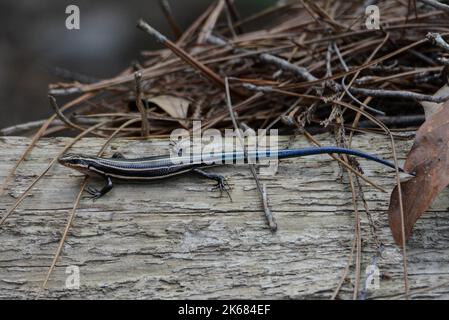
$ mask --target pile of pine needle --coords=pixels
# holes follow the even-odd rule
[[[52,101],[59,118],[45,133],[63,135],[66,130],[82,130],[108,119],[115,120],[91,133],[99,135],[106,135],[134,116],[142,119],[121,130],[121,136],[168,136],[173,129],[181,127],[191,130],[193,121],[201,121],[201,129],[214,128],[221,129],[233,127],[226,99],[226,85],[229,89],[233,112],[239,122],[253,129],[265,129],[276,128],[286,134],[306,130],[311,133],[327,131],[337,132],[338,143],[347,131],[383,131],[382,124],[395,131],[414,128],[425,120],[420,102],[443,102],[447,97],[435,97],[434,93],[446,83],[446,64],[445,51],[438,45],[446,43],[440,36],[449,31],[448,11],[430,5],[433,1],[379,1],[377,5],[379,14],[378,25],[361,1],[295,1],[269,8],[242,19],[232,1],[219,0],[215,2],[184,31],[177,25],[166,2],[162,1],[164,9],[175,36],[161,34],[151,26],[151,22],[143,20],[138,22],[138,28],[147,33],[149,42],[158,41],[162,49],[142,52],[142,59],[114,77],[91,83],[72,82],[51,84],[49,91],[52,96],[67,95],[74,98],[60,108]]]

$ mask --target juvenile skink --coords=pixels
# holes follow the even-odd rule
[[[291,149],[287,149],[272,151],[267,150],[261,151],[249,151],[246,153],[240,151],[232,152],[226,152],[197,156],[173,157],[169,155],[130,159],[126,158],[121,153],[116,153],[110,158],[97,157],[78,154],[65,154],[58,159],[59,163],[65,166],[90,175],[96,175],[105,179],[106,183],[102,189],[99,190],[89,187],[85,190],[95,199],[99,198],[109,192],[113,187],[112,179],[131,180],[147,180],[160,179],[182,174],[192,172],[213,180],[217,181],[216,188],[227,192],[226,182],[224,177],[220,175],[203,171],[201,168],[220,165],[242,163],[248,163],[254,161],[291,158],[322,154],[345,154],[360,157],[380,163],[391,168],[396,168],[393,163],[370,154],[355,150],[337,147],[309,147],[311,148]]]

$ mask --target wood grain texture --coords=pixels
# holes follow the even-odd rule
[[[95,202],[87,199],[82,200],[61,257],[45,291],[39,290],[50,264],[82,180],[82,175],[56,164],[0,229],[0,298],[33,298],[37,296],[49,298],[125,298],[171,299],[216,298],[266,298],[280,299],[329,298],[337,285],[348,258],[354,233],[354,214],[347,177],[341,181],[339,165],[326,155],[286,160],[280,163],[277,175],[261,179],[266,183],[271,208],[278,224],[278,232],[272,233],[266,225],[254,181],[247,166],[231,166],[208,169],[225,175],[232,188],[233,202],[211,190],[213,182],[191,175],[150,183],[116,184],[111,193]],[[440,285],[449,280],[449,221],[447,213],[449,206],[449,192],[447,188],[417,224],[408,246],[409,280],[413,298],[449,298],[449,285]],[[393,243],[386,214],[389,196],[363,183],[366,198],[373,218],[378,228],[377,235],[386,248],[378,264],[381,275],[380,288],[367,291],[367,298],[400,298],[404,291],[401,252]],[[2,214],[70,139],[66,138],[43,139],[19,169],[15,179],[1,199],[0,208]],[[108,150],[108,155],[119,151],[130,157],[146,154],[164,153],[168,145],[162,140],[143,141],[116,140]],[[29,142],[28,138],[2,137],[0,141],[0,180],[4,178]],[[391,155],[388,139],[377,135],[355,136],[354,147],[390,159]],[[365,277],[365,268],[370,264],[376,249],[367,217],[360,202],[363,241],[362,290]],[[375,163],[360,160],[366,175],[390,192],[395,182],[392,171]],[[88,138],[76,144],[72,151],[95,154],[105,140]],[[66,289],[66,266],[79,265],[81,288]],[[339,298],[351,298],[355,274],[351,267],[348,281],[344,284]],[[397,141],[401,165],[413,141]],[[332,137],[324,135],[316,137],[325,145],[333,145]],[[299,138],[293,143],[294,147],[310,146],[304,139]]]

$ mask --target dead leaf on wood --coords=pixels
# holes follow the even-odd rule
[[[417,220],[430,206],[435,198],[449,183],[449,102],[444,104],[440,110],[429,117],[416,133],[415,141],[404,165],[404,169],[409,172],[415,172],[416,176],[409,180],[401,183],[404,212],[405,238],[407,240],[410,236],[414,225]],[[391,195],[389,211],[389,224],[395,241],[398,245],[402,245],[401,220],[397,185]]]
[[[187,118],[188,110],[190,103],[190,101],[186,99],[174,96],[165,95],[161,95],[148,99],[148,102],[155,104],[158,106],[173,118],[180,119],[179,121],[181,125],[186,126],[186,121],[181,120]]]

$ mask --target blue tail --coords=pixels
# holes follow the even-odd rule
[[[395,164],[383,159],[382,159],[370,154],[355,150],[345,148],[337,147],[308,147],[310,148],[292,149],[287,149],[279,150],[277,155],[279,159],[286,158],[307,156],[311,155],[326,154],[333,154],[331,153],[340,154],[346,154],[363,158],[377,162],[389,167],[395,168]],[[405,172],[401,167],[398,171]]]

